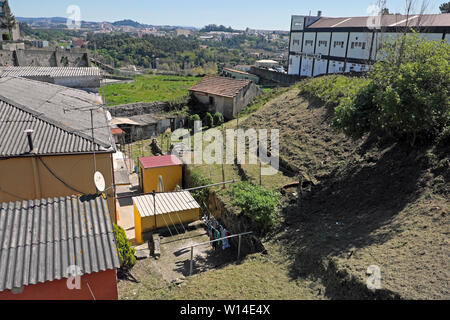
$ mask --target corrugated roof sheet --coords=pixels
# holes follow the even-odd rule
[[[188,191],[180,191],[182,192],[161,193],[157,193],[154,200],[153,195],[146,195],[135,197],[133,197],[133,201],[141,217],[147,217],[151,216],[158,215],[176,212],[180,212],[195,209],[199,209],[200,207],[196,201]],[[154,201],[156,202],[156,206],[154,205]]]
[[[68,266],[78,266],[82,274],[87,274],[119,268],[120,264],[112,225],[106,201],[103,197],[88,201],[82,201],[76,197],[61,198],[5,203],[0,204],[0,291],[56,280],[64,279],[70,277]]]
[[[139,158],[139,161],[145,169],[148,169],[162,167],[174,166],[183,165],[183,163],[177,156],[173,155],[168,155],[164,156],[144,157]]]
[[[92,139],[90,109],[93,109],[94,123],[94,132],[96,147],[98,151],[110,152],[116,150],[105,111],[102,105],[101,97],[83,91],[23,78],[0,78],[0,99],[1,103],[0,122],[0,135],[4,139],[0,139],[0,157],[15,156],[23,155],[24,151],[28,152],[28,144],[26,143],[24,129],[35,129],[33,140],[35,146],[41,146],[35,151],[39,154],[56,153],[92,152],[91,143],[86,143]]]
[[[32,138],[36,154],[55,154],[59,153],[88,152],[92,151],[92,140],[62,129],[51,123],[41,119],[34,114],[0,100],[0,157],[7,157],[28,154],[30,150],[25,130],[32,129],[33,131]],[[104,149],[101,145],[95,143],[94,148],[97,153]]]
[[[206,76],[202,80],[188,90],[195,92],[201,92],[219,96],[227,97],[232,98],[239,94],[241,91],[251,83],[251,80],[243,79],[235,79],[224,77]]]
[[[383,27],[392,27],[405,26],[407,22],[409,27],[446,27],[450,26],[450,14],[432,14],[418,15],[412,14],[408,16],[391,14],[392,15],[383,15],[380,24]],[[359,28],[368,26],[368,20],[373,17],[366,16],[364,17],[347,17],[333,18],[323,17],[314,23],[308,26],[308,28],[350,28],[355,27]]]
[[[102,75],[100,69],[96,67],[32,67],[34,66],[22,67],[11,66],[9,67],[0,67],[0,77],[5,77],[9,76],[14,77],[49,77],[53,78],[70,77],[101,77]]]

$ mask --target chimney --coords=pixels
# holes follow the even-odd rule
[[[29,147],[29,150],[30,148],[29,152],[32,153],[34,152],[34,148],[32,138],[32,133],[35,132],[31,129],[27,129],[26,131],[25,129],[25,132],[27,135]]]
[[[319,10],[317,14],[317,17],[321,17],[322,15],[322,11]]]

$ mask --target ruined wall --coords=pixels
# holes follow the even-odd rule
[[[12,51],[4,50],[0,50],[0,66],[35,66],[58,67],[68,66],[69,67],[89,67],[89,57],[87,52],[80,50],[45,50],[34,49],[32,50],[18,50]]]

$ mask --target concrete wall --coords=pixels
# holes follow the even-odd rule
[[[87,52],[80,50],[62,50],[34,49],[32,50],[16,50],[8,53],[9,50],[0,50],[0,55],[4,55],[4,58],[0,57],[0,66],[41,66],[54,67],[58,66],[60,67],[64,66],[73,67],[86,67],[90,66]]]
[[[303,78],[298,75],[292,75],[268,70],[254,67],[252,67],[250,72],[257,75],[258,76],[262,79],[268,80],[277,83],[281,85],[289,85],[293,84],[302,79]]]
[[[229,119],[233,119],[235,115],[236,115],[244,109],[248,104],[252,102],[255,97],[262,93],[262,91],[256,84],[252,82],[243,90],[236,96],[234,97],[234,101],[233,105],[234,105],[232,116],[227,118]],[[224,115],[225,117],[225,112]]]
[[[156,168],[144,169],[141,163],[139,163],[139,167],[140,173],[139,172],[140,186],[144,193],[151,193],[154,191],[158,191],[159,180],[159,176],[161,176],[163,181],[164,187],[164,192],[170,192],[175,191],[177,185],[181,187],[183,186],[183,178],[182,167],[181,165],[177,166],[164,167]]]
[[[4,202],[41,199],[52,197],[59,197],[77,195],[78,193],[65,185],[60,181],[35,157],[23,157],[4,160],[0,160],[0,202]],[[64,155],[60,156],[46,156],[40,157],[53,173],[73,188],[85,194],[96,194],[96,189],[94,183],[94,162],[93,155]],[[96,154],[97,171],[101,172],[105,178],[106,186],[108,188],[113,185],[113,171],[112,154]],[[107,191],[109,211],[114,222],[116,221],[116,209],[114,189],[112,188]]]
[[[291,37],[290,52],[300,53],[301,51],[303,39],[303,33],[293,33]]]
[[[306,32],[304,33],[303,46],[303,53],[310,53],[310,54],[314,53],[315,45],[316,41],[315,43],[316,33],[314,32]]]
[[[331,33],[329,32],[322,32],[317,34],[316,50],[316,54],[328,55],[330,46],[330,39]]]
[[[289,61],[289,63],[288,74],[293,75],[299,75],[301,57],[299,56],[295,56],[291,55]]]
[[[101,80],[100,77],[93,77],[81,76],[79,77],[63,77],[53,78],[55,84],[72,88],[76,88],[80,89],[85,88],[100,88],[100,84]]]
[[[80,283],[81,283],[80,290],[69,290],[67,287],[67,279],[55,280],[50,282],[40,283],[33,285],[25,286],[23,292],[20,294],[13,294],[11,291],[7,290],[0,292],[0,300],[95,300],[118,300],[117,279],[116,270],[109,270],[96,273],[82,275]]]

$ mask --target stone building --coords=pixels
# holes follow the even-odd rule
[[[219,112],[223,114],[226,119],[230,120],[241,111],[257,96],[263,91],[252,81],[247,79],[243,80],[224,77],[207,76],[194,86],[189,89],[192,98],[199,103],[207,106],[210,113],[214,113]]]

